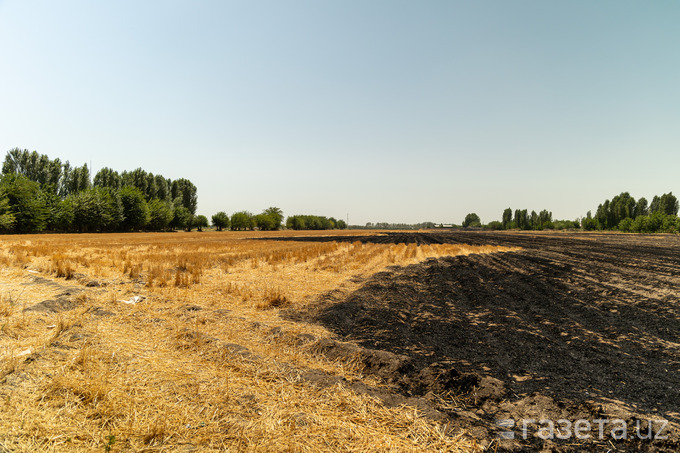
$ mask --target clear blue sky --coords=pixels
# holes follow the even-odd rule
[[[551,209],[557,218],[574,218],[624,190],[638,198],[680,189],[680,1],[350,1],[62,1],[0,0],[0,152],[23,147],[79,165],[92,161],[94,172],[105,165],[120,171],[140,168],[172,178],[189,177],[199,188],[199,214],[246,209],[255,212],[276,205],[287,214],[306,213],[350,218],[350,222],[461,222],[466,213],[476,211],[484,222],[500,218],[503,208]]]

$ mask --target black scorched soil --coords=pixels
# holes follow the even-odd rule
[[[413,372],[446,363],[460,373],[473,373],[501,380],[506,388],[504,398],[519,400],[544,395],[565,406],[589,407],[596,412],[598,405],[613,402],[636,413],[680,422],[680,240],[677,236],[655,235],[494,233],[461,231],[446,233],[395,233],[378,236],[297,238],[293,240],[325,240],[423,244],[440,243],[518,246],[522,251],[432,259],[409,267],[395,267],[370,277],[355,293],[330,295],[307,313],[294,315],[322,323],[344,339],[371,349],[384,350],[410,358]],[[673,451],[679,446],[670,441],[643,444],[629,443],[618,446],[623,450]],[[406,392],[425,392],[406,377],[402,381]],[[484,419],[484,410],[477,414]]]

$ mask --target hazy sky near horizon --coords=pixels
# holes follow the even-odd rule
[[[575,218],[624,190],[638,199],[680,189],[680,1],[401,1],[397,0],[277,1],[64,1],[0,0],[0,152],[24,147],[77,165],[92,162],[93,174],[103,166],[126,171],[139,167],[172,178],[188,177],[198,188],[200,214],[247,209],[255,213],[275,205],[288,215],[304,213],[348,218],[353,225],[371,221],[460,223],[467,212],[477,212],[485,222],[500,218],[504,208],[551,209],[556,218]]]

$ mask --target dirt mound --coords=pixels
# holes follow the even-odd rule
[[[25,308],[24,311],[29,312],[57,313],[72,310],[79,306],[80,302],[73,296],[78,291],[67,291],[57,295],[54,299],[46,300],[32,306]]]
[[[361,348],[351,343],[343,343],[328,339],[321,339],[315,344],[313,349],[323,354],[328,358],[332,360],[342,360],[359,367],[367,374],[372,374],[385,379],[390,383],[401,374],[408,372],[412,367],[408,356],[394,354],[386,351]]]

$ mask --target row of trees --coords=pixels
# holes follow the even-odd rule
[[[479,216],[475,213],[471,213],[467,214],[462,223],[462,227],[482,227],[494,230],[507,230],[511,229],[530,230],[559,229],[571,229],[580,228],[580,224],[578,221],[560,220],[553,220],[553,213],[547,210],[543,210],[538,213],[534,210],[529,213],[527,209],[517,209],[513,211],[511,208],[506,208],[502,215],[502,221],[492,221],[485,225],[483,225]]]
[[[552,212],[544,209],[537,213],[536,211],[532,210],[530,214],[529,214],[527,209],[518,209],[514,210],[514,215],[512,208],[506,208],[502,214],[501,229],[541,230],[548,229],[555,229],[556,227]]]
[[[533,211],[529,214],[527,209],[520,210],[508,208],[503,211],[502,220],[490,222],[486,225],[482,225],[481,220],[477,214],[471,213],[465,216],[462,227],[481,227],[498,230],[510,229],[531,230],[558,229],[582,229],[587,231],[600,230],[616,230],[624,232],[651,233],[661,232],[674,233],[680,233],[680,219],[678,215],[680,204],[677,198],[671,192],[658,196],[654,196],[650,204],[644,197],[637,200],[626,191],[599,205],[594,216],[589,210],[586,217],[572,221],[568,220],[553,220],[552,212],[545,210],[539,212]]]
[[[99,171],[92,182],[88,166],[72,167],[68,161],[62,163],[59,159],[51,160],[48,156],[16,148],[8,152],[3,163],[0,179],[0,232],[29,233],[45,231],[77,232],[130,231],[145,229],[158,231],[173,228],[188,228],[207,226],[207,219],[203,216],[195,216],[197,204],[197,188],[187,179],[170,180],[160,175],[154,175],[141,169],[120,174],[108,167]]]
[[[102,168],[92,179],[87,165],[72,167],[68,161],[52,160],[48,156],[15,148],[6,153],[0,177],[0,232],[29,233],[46,231],[69,232],[91,232],[183,229],[187,230],[208,228],[209,224],[205,216],[197,215],[197,187],[190,181],[183,178],[173,180],[147,172],[141,168],[120,173],[110,168]],[[599,205],[594,216],[589,210],[585,218],[576,221],[553,220],[552,212],[545,210],[538,212],[525,209],[504,209],[502,220],[483,225],[477,213],[469,213],[463,221],[462,227],[483,227],[493,229],[511,229],[530,230],[582,228],[586,230],[617,230],[625,232],[680,232],[679,201],[672,193],[655,196],[650,204],[644,197],[637,200],[626,191]],[[220,231],[228,227],[234,230],[278,230],[283,228],[284,215],[279,208],[271,207],[256,215],[246,211],[239,211],[229,216],[223,211],[212,216],[212,225]],[[347,229],[346,221],[314,215],[294,215],[286,219],[285,228],[297,230]],[[367,228],[394,228],[393,223],[366,224]],[[421,227],[434,227],[434,223],[426,222]]]
[[[288,229],[299,230],[316,230],[341,229],[347,228],[347,223],[343,220],[337,220],[332,217],[328,218],[324,216],[306,215],[296,215],[290,216],[286,219],[286,226]]]
[[[240,211],[235,213],[230,217],[224,212],[219,212],[212,216],[212,224],[219,231],[228,228],[235,231],[240,230],[253,230],[256,228],[262,231],[280,230],[283,226],[283,221],[284,217],[281,209],[275,207],[271,207],[264,210],[261,214],[255,215],[247,211]],[[320,216],[302,215],[289,216],[286,220],[286,228],[298,230],[323,229],[343,229],[347,227],[345,221]]]
[[[617,230],[625,232],[652,233],[659,232],[680,233],[680,220],[678,216],[680,204],[677,198],[671,192],[658,196],[654,196],[650,205],[644,197],[636,201],[628,192],[624,192],[597,206],[595,217],[590,210],[582,221],[583,230]]]
[[[33,152],[16,148],[8,152],[3,163],[0,179],[0,232],[31,233],[46,231],[65,232],[97,232],[182,229],[189,230],[196,228],[200,230],[209,226],[208,219],[202,215],[196,215],[197,201],[197,190],[195,185],[186,179],[173,180],[138,169],[120,173],[110,168],[102,168],[91,180],[88,166],[73,167],[68,163]],[[219,231],[229,227],[233,230],[278,230],[282,228],[284,217],[280,208],[271,207],[256,215],[246,211],[239,211],[230,216],[220,211],[212,217],[212,223]],[[319,216],[293,216],[286,222],[290,229],[319,229],[346,228],[346,222]]]
[[[373,223],[368,221],[364,226],[354,225],[351,226],[352,229],[385,229],[408,230],[429,229],[433,229],[439,227],[433,222],[423,222],[415,224],[400,223],[380,222]]]
[[[21,175],[31,181],[36,182],[43,191],[63,197],[80,192],[90,186],[90,172],[86,164],[80,167],[72,167],[68,161],[62,163],[59,159],[50,160],[48,156],[39,154],[35,151],[31,152],[15,148],[7,152],[2,168],[2,175],[14,174]]]
[[[248,211],[240,211],[233,214],[230,218],[225,212],[221,211],[212,216],[212,225],[219,231],[229,228],[234,231],[241,230],[252,230],[256,228],[265,231],[281,229],[283,221],[283,214],[280,208],[274,207],[266,208],[261,214],[254,215]]]

